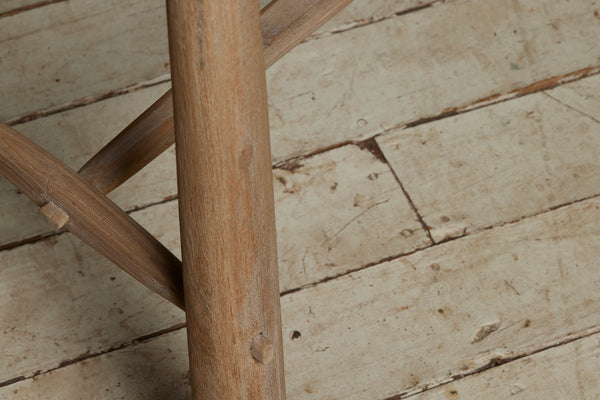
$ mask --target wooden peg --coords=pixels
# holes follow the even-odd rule
[[[53,226],[55,230],[59,230],[65,226],[69,221],[69,217],[67,213],[61,208],[53,202],[51,201],[43,205],[39,210],[39,214],[44,215]]]
[[[251,351],[253,358],[262,364],[266,364],[270,362],[273,358],[274,350],[272,342],[267,339],[262,333],[260,333],[254,337],[251,344]]]
[[[58,228],[65,226],[70,231],[149,288],[180,307],[184,308],[183,287],[181,271],[181,262],[162,244],[127,214],[58,159],[9,126],[0,123],[0,173],[4,176],[40,207],[40,213],[44,215]]]

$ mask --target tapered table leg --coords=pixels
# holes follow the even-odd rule
[[[273,196],[264,60],[260,26],[258,0],[167,0],[172,79],[183,261],[183,273],[193,399],[284,399],[285,395]]]

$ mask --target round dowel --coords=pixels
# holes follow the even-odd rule
[[[285,399],[285,394],[271,163],[264,60],[259,19],[259,2],[255,0],[221,0],[215,1],[179,0],[167,1],[172,80],[183,262],[183,271],[192,392],[192,399]],[[253,338],[260,332],[273,343],[273,362],[257,363],[251,352]]]

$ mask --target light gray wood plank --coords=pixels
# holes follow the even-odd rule
[[[397,123],[433,114],[447,106],[488,95],[497,90],[507,90],[559,71],[550,69],[568,63],[566,69],[581,68],[590,52],[579,51],[587,39],[581,39],[573,28],[587,24],[586,2],[581,2],[564,13],[559,24],[564,45],[578,54],[571,57],[557,57],[561,46],[542,43],[555,29],[541,21],[556,19],[564,11],[553,4],[542,13],[539,4],[532,0],[534,13],[520,22],[522,36],[512,33],[515,18],[525,12],[497,2],[489,6],[463,0],[429,8],[415,13],[306,43],[282,60],[270,74],[270,90],[273,157],[275,162],[334,143],[369,136]],[[166,83],[19,125],[17,129],[73,167],[78,167],[170,87]],[[147,205],[176,195],[172,149],[111,196],[126,209]],[[35,215],[35,209],[4,180],[0,177],[0,215],[4,223],[0,227],[0,246],[48,232]],[[527,69],[503,71],[499,66],[491,72],[493,79],[485,79],[490,68],[468,57],[492,60],[514,50],[517,42],[529,37],[538,50]],[[70,15],[54,11],[54,7],[71,7],[71,2],[41,8],[48,11],[33,10],[26,12],[32,23],[44,18],[37,26],[42,29],[13,40],[44,40],[46,31],[51,39],[58,34],[71,34],[74,26],[49,23]],[[382,1],[368,6],[358,0],[351,5],[352,19],[371,8],[376,12],[402,9],[401,2]],[[478,15],[471,30],[464,29],[456,32],[448,25],[452,19],[467,21],[470,15]],[[108,7],[106,13],[71,23],[98,23],[117,10]],[[105,0],[87,9],[83,5],[89,0],[77,0],[71,13],[79,12],[85,15]],[[439,54],[440,39],[449,50],[442,59],[432,63],[431,54]],[[502,38],[490,44],[483,38],[492,37],[494,24],[501,24],[504,28],[495,30]],[[36,74],[7,80],[20,88]],[[348,87],[355,65],[361,71],[355,87]],[[11,106],[21,101],[13,96],[6,96],[0,102]],[[297,97],[312,86],[319,90],[314,100],[307,94]],[[331,63],[334,73],[313,79]],[[21,15],[9,18],[23,22],[19,29],[31,29]],[[331,109],[341,97],[345,100],[330,115],[323,110]],[[25,73],[16,67],[6,74],[0,74],[0,80],[14,73]],[[436,30],[438,25],[451,32],[448,37]],[[90,69],[80,69],[77,74],[89,75],[95,76]],[[60,52],[47,59],[49,63],[58,62]],[[54,100],[58,94],[51,91],[42,95]],[[480,74],[482,78],[474,85],[465,85]],[[374,124],[367,115],[372,111],[378,115]],[[482,25],[480,18],[497,21]],[[151,12],[159,12],[165,5],[161,3]],[[396,90],[408,93],[396,99]],[[138,28],[122,35],[135,35]],[[150,6],[153,2],[145,2],[138,7]],[[463,43],[472,43],[471,49],[466,49]],[[430,86],[430,76],[438,83]],[[406,77],[400,86],[398,76]],[[488,85],[495,82],[501,82],[498,87]],[[91,60],[87,68],[96,68]],[[121,1],[119,8],[129,3]],[[324,64],[325,55],[331,55]]]
[[[29,376],[39,370],[47,370],[59,366],[61,362],[121,345],[141,336],[184,322],[184,312],[138,284],[130,277],[71,234],[67,233],[8,251],[0,252],[0,321],[0,353],[0,357],[4,362],[0,363],[0,383],[21,376]],[[172,250],[178,249],[179,237],[177,230],[161,230],[163,220],[177,221],[177,208],[162,205],[132,215]]]
[[[33,379],[20,382],[0,389],[0,400],[22,399],[33,400],[91,398],[101,400],[125,399],[130,400],[183,400],[191,398],[188,377],[188,360],[185,330],[180,330],[140,344],[74,364]]]
[[[420,11],[305,43],[294,50],[268,71],[271,129],[275,160],[309,152],[336,143],[368,137],[388,129],[443,113],[472,108],[474,104],[488,103],[554,84],[563,79],[562,75],[599,65],[600,47],[596,43],[600,33],[600,25],[594,15],[596,7],[593,1],[562,2],[495,0],[459,0],[427,8]]]
[[[0,60],[0,84],[4,100],[0,102],[0,120],[9,121],[33,113],[83,102],[88,98],[107,95],[116,90],[135,87],[139,82],[149,82],[159,77],[168,78],[169,69],[167,36],[165,18],[165,2],[158,0],[127,0],[118,2],[103,0],[78,0],[57,3],[18,14],[12,17],[3,19],[0,31]]]
[[[63,234],[46,240],[0,252],[0,296],[1,324],[0,349],[10,349],[10,362],[0,365],[0,383],[23,375],[29,376],[38,370],[47,370],[87,352],[96,353],[184,321],[183,314],[120,271],[70,234]],[[349,145],[305,160],[292,171],[274,170],[281,290],[292,290],[378,261],[391,255],[410,252],[429,243],[390,169],[368,151]],[[134,217],[179,257],[180,251],[177,201],[172,201],[131,213]]]
[[[437,388],[411,398],[415,400],[432,400],[436,399],[465,400],[500,400],[504,399],[517,400],[562,400],[566,399],[589,400],[600,400],[600,376],[597,372],[600,368],[600,335],[597,334],[559,347],[553,348],[531,356]]]
[[[597,285],[600,281],[598,258],[600,251],[600,230],[596,222],[600,213],[600,200],[595,199],[428,249],[403,258],[366,269],[283,297],[282,302],[288,390],[289,397],[296,399],[384,399],[446,381],[453,376],[473,372],[497,360],[523,355],[559,342],[569,335],[577,336],[600,330],[600,320]]]
[[[398,14],[439,3],[444,0],[386,0],[381,1],[363,0],[353,0],[350,4],[343,9],[340,13],[325,24],[314,33],[310,38],[315,38],[320,37],[344,30],[352,29],[356,27],[385,19],[392,18]],[[444,1],[455,1],[453,0],[446,0]]]
[[[97,399],[114,399],[120,396],[129,399],[189,399],[190,393],[187,378],[187,348],[184,330],[164,335],[156,339],[49,373],[36,380],[22,382],[0,389],[0,399],[11,399],[26,395],[29,400],[44,400],[48,398],[72,399],[87,393],[94,393]],[[482,373],[464,378],[409,398],[416,400],[503,400],[562,400],[566,399],[597,400],[600,392],[600,375],[596,373],[600,366],[600,338],[598,334],[580,340],[550,349],[486,371]],[[145,381],[143,376],[148,376],[153,379]]]
[[[361,150],[355,146],[345,146],[301,161],[290,170],[274,169],[274,176],[277,232],[281,290],[286,291],[374,263],[391,256],[410,252],[429,245],[430,241],[410,207],[389,167],[366,150]]]
[[[315,100],[302,124],[312,125],[311,134],[302,147],[291,143],[282,156],[305,151],[319,137],[329,143],[362,136],[370,132],[439,113],[450,108],[467,106],[479,99],[503,94],[535,82],[598,64],[594,39],[597,33],[591,0],[569,5],[560,2],[547,6],[543,2],[531,0],[527,7],[517,7],[509,1],[462,1],[450,2],[375,24],[366,30],[356,29],[328,38],[325,42],[311,40],[273,72],[270,85],[280,87],[282,104],[274,100],[271,115],[279,115],[273,127],[285,124],[286,128],[301,117],[295,109],[298,105],[312,101],[307,92],[314,92]],[[31,113],[64,107],[158,79],[168,79],[168,60],[164,27],[164,4],[157,1],[128,0],[115,5],[107,1],[79,0],[75,2],[57,3],[10,18],[1,26],[0,41],[4,42],[0,83],[8,100],[0,103],[0,120],[14,120]],[[357,0],[348,11],[348,19],[338,20],[340,25],[392,15],[417,6],[412,0],[400,2]],[[331,115],[343,124],[334,132],[324,134],[323,124],[332,125]],[[392,113],[382,113],[381,104],[397,104]],[[349,92],[361,93],[359,100],[350,101]],[[482,74],[476,83],[470,78]],[[579,26],[590,26],[584,33]],[[339,129],[346,133],[341,140]],[[352,52],[361,49],[359,57]],[[449,29],[456,25],[462,29]]]
[[[599,193],[600,154],[600,124],[543,94],[536,94],[439,121],[381,136],[376,140],[428,226],[435,241],[440,241],[492,225],[510,221]]]
[[[4,20],[0,28],[0,86],[4,95],[0,105],[0,121],[16,121],[23,117],[67,108],[144,86],[153,82],[168,80],[170,71],[167,39],[165,2],[161,0],[126,0],[117,2],[108,0],[72,0],[21,13]],[[373,3],[373,8],[365,7],[357,8],[345,18],[338,19],[331,27],[348,24],[356,19],[370,19],[373,14],[389,8],[387,0],[378,0]],[[392,10],[404,10],[412,8],[415,0],[402,0],[393,6]]]
[[[600,330],[598,255],[600,251],[600,229],[596,222],[600,213],[600,199],[591,199],[515,223],[441,245],[308,288],[282,297],[288,399],[385,399],[391,396],[420,391],[429,386],[451,381],[453,376],[472,373],[497,361],[527,355],[566,340],[596,334],[590,338],[487,371],[432,392],[433,399],[452,394],[445,389],[452,387],[468,398],[495,399],[508,397],[507,390],[524,398],[535,398],[535,389],[544,383],[548,392],[552,389],[559,394],[563,384],[593,395],[597,385],[598,342],[597,334]],[[185,352],[185,332],[181,330],[145,344],[127,348],[0,389],[0,397],[16,392],[23,398],[37,399],[49,393],[59,398],[66,398],[69,393],[117,393],[128,398],[150,398],[159,388],[154,382],[170,381],[168,398],[186,398],[188,392],[184,377],[188,367]],[[480,388],[486,389],[491,397],[477,397]],[[559,375],[572,382],[543,379]],[[554,360],[556,365],[546,366],[544,360]],[[506,369],[512,369],[506,385]],[[518,363],[533,363],[521,369]]]
[[[284,264],[303,261],[310,274],[320,279],[397,253],[410,251],[428,244],[425,234],[416,220],[388,167],[366,151],[360,151],[356,146],[349,146],[300,162],[305,166],[292,172],[282,169],[274,169],[274,179],[278,200],[278,207],[287,211],[281,214],[278,225],[284,229],[280,234],[286,239],[281,243],[296,242],[291,238],[301,234],[306,248],[300,256],[286,246],[280,252]],[[88,106],[89,110],[80,108],[23,124],[18,129],[75,169],[81,165],[130,118],[152,101],[148,95],[160,96],[167,86],[162,84],[147,93],[137,92]],[[108,197],[128,211],[176,195],[175,156],[173,147]],[[44,219],[38,216],[36,207],[7,181],[0,177],[0,196],[3,206],[0,210],[3,220],[0,226],[0,243],[12,243],[36,235],[50,233],[50,228]],[[379,235],[381,248],[375,253],[365,253],[358,242],[370,225],[367,220],[378,222],[386,231]],[[314,235],[313,215],[320,215],[330,224],[322,227],[320,236]],[[113,114],[115,119],[107,121],[96,120],[95,116]],[[299,282],[283,282],[286,289],[297,287]],[[64,140],[56,141],[55,136],[64,132]],[[340,205],[332,211],[325,205]],[[306,281],[306,277],[299,277],[301,283]],[[287,186],[280,183],[288,180]]]
[[[128,40],[138,45],[145,42],[137,39],[135,35],[142,34],[150,41],[160,47],[160,42],[152,35],[159,35],[158,31],[144,32],[145,26],[126,27],[143,16],[120,16],[113,21],[112,13],[122,12],[121,7],[151,8],[141,14],[162,13],[163,3],[145,2],[120,2],[118,6],[108,4],[105,0],[91,3],[87,0],[78,0],[44,7],[44,11],[33,10],[13,18],[11,23],[0,25],[0,33],[10,36],[2,47],[10,52],[9,46],[29,46],[23,51],[18,51],[0,65],[0,70],[6,68],[8,73],[0,74],[0,81],[4,78],[7,86],[0,82],[5,94],[14,89],[20,92],[23,88],[23,82],[36,78],[35,89],[43,93],[36,94],[54,101],[62,96],[70,96],[75,92],[60,85],[64,78],[59,83],[45,75],[51,67],[45,64],[65,63],[69,66],[62,72],[75,74],[70,78],[74,85],[80,85],[79,75],[86,75],[85,79],[98,79],[92,68],[103,65],[94,63],[94,57],[105,57],[104,51],[112,45],[103,39],[102,30],[110,30],[116,35],[125,37],[111,53],[115,60],[127,53]],[[15,128],[76,170],[115,135],[170,87],[169,82],[17,125]],[[174,151],[171,149],[109,197],[126,210],[144,206],[176,195]],[[31,237],[50,233],[48,227],[37,215],[37,208],[4,179],[0,176],[0,216],[3,222],[0,226],[0,246],[18,242]],[[34,51],[48,40],[53,42],[52,46],[59,42],[61,35],[71,35],[77,46],[88,46],[84,67],[68,60],[74,57],[82,57],[83,53],[76,51],[71,53],[71,44],[61,42],[59,51],[47,54],[44,63],[40,60],[38,67],[43,68],[42,75],[30,74],[26,68],[36,68],[36,62],[28,61],[24,70],[11,65],[24,62],[18,58],[28,54],[32,57],[45,54]],[[382,1],[371,4],[373,12],[389,12],[414,6],[411,1]],[[364,3],[359,7],[354,6],[353,11],[345,18],[368,18],[369,8]],[[10,107],[18,107],[19,97],[4,96],[0,103]],[[124,66],[129,70],[117,73],[118,77],[139,76],[140,70]],[[112,90],[113,81],[101,79],[97,82],[106,85],[101,90]],[[86,27],[83,35],[72,35],[81,25]],[[110,27],[113,22],[125,26],[115,30]],[[93,86],[85,85],[85,94],[90,95]],[[21,99],[28,104],[31,96],[27,95]],[[97,48],[91,41],[103,42]],[[13,32],[26,32],[21,36]],[[336,23],[343,24],[344,17]],[[97,27],[107,21],[107,26]],[[274,154],[280,153],[275,146]],[[145,62],[143,68],[151,67]],[[21,43],[25,39],[33,42]]]

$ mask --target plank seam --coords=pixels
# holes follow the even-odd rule
[[[348,140],[336,143],[302,154],[290,157],[284,160],[276,162],[272,167],[278,169],[286,169],[293,168],[302,160],[346,145],[362,143],[394,130],[411,128],[483,108],[531,94],[541,92],[586,78],[600,74],[600,66],[593,66],[542,80],[521,88],[510,91],[504,95],[496,94],[477,100],[469,105],[447,108],[438,114],[408,122],[394,125],[388,128],[382,127],[381,131],[377,132],[372,136],[363,140]],[[131,86],[110,92],[97,98],[87,98],[83,103],[74,105],[72,104],[34,113],[5,122],[8,126],[12,126],[73,109],[81,107],[108,99],[165,83],[171,80],[167,78]]]
[[[77,108],[136,91],[142,89],[158,85],[163,83],[170,82],[170,77],[165,79],[165,74],[161,76],[151,79],[131,84],[121,88],[118,88],[103,94],[76,99],[66,104],[32,112],[23,116],[17,117],[4,121],[6,125],[12,126],[31,121],[40,118],[67,111]],[[446,3],[453,0],[438,0],[431,3],[403,10],[378,19],[367,19],[352,22],[341,28],[333,31],[322,34],[312,34],[299,44],[348,31],[416,12],[429,8],[441,3]],[[48,0],[48,2],[39,6],[67,1],[65,0]],[[0,14],[0,18],[6,14]],[[22,9],[25,11],[26,7]]]
[[[48,0],[41,2],[27,6],[25,6],[13,9],[0,14],[0,18],[8,17],[23,12],[28,11],[39,8],[49,5],[58,3],[67,1],[65,0]]]
[[[127,348],[130,347],[151,341],[165,334],[171,333],[185,328],[186,324],[185,323],[181,323],[149,334],[143,335],[139,337],[101,351],[94,353],[85,353],[73,359],[62,361],[57,366],[44,371],[39,370],[28,376],[19,376],[0,383],[0,388],[7,386],[26,380],[35,378],[41,375],[44,375],[74,364]]]
[[[399,400],[409,398],[433,389],[441,387],[464,378],[477,375],[496,367],[503,365],[528,357],[541,353],[550,349],[555,348],[600,334],[600,326],[596,326],[564,337],[539,348],[523,352],[519,354],[508,356],[500,356],[492,358],[486,365],[477,368],[470,372],[453,375],[443,382],[430,385],[426,385],[419,389],[403,392],[384,399],[385,400]]]
[[[600,120],[589,114],[583,111],[578,109],[571,105],[562,101],[559,99],[554,97],[545,91],[541,92],[549,98],[570,109],[571,110],[591,119],[596,123],[600,123]]]
[[[36,111],[26,115],[8,120],[4,123],[9,126],[13,126],[32,121],[41,118],[68,111],[96,103],[109,99],[159,85],[170,82],[170,76],[161,75],[159,77],[138,83],[128,85],[122,88],[116,89],[101,95],[81,98],[64,105],[53,107],[40,111]]]
[[[34,236],[16,241],[5,244],[0,246],[0,252],[5,251],[12,250],[25,245],[34,244],[40,241],[53,237],[61,235],[67,232],[67,230],[63,229],[62,230],[50,232]],[[164,197],[163,199],[146,204],[138,206],[134,206],[124,211],[128,214],[138,211],[144,210],[151,207],[159,205],[168,203],[177,199],[178,198],[177,194]]]
[[[494,224],[468,231],[466,228],[462,235],[446,238],[442,241],[434,242],[429,245],[419,247],[413,250],[386,257],[373,262],[368,263],[356,268],[334,275],[326,277],[316,282],[310,283],[291,289],[281,292],[281,297],[313,287],[328,281],[332,280],[369,268],[415,254],[416,253],[433,248],[452,241],[480,234],[492,229],[502,227],[506,225],[512,225],[556,210],[593,199],[600,198],[600,193],[596,194],[551,207],[511,220],[498,222]]]
[[[422,224],[427,227],[426,232],[427,232],[432,244],[428,246],[424,246],[408,253],[400,253],[363,266],[354,270],[329,278],[325,278],[326,281],[385,261],[389,261],[397,258],[412,254],[417,251],[430,247],[475,234],[479,232],[510,224],[517,223],[522,220],[539,215],[580,202],[599,197],[600,193],[596,194],[564,203],[544,209],[507,221],[501,221],[469,231],[466,227],[462,234],[448,237],[436,242],[432,238],[426,223],[420,216],[418,210],[414,209],[418,217],[422,220]],[[301,161],[316,155],[349,145],[355,145],[365,149],[365,142],[371,141],[381,134],[379,134],[362,141],[347,141],[315,151],[306,155],[294,157],[288,160],[275,163],[271,168],[292,171],[303,166]],[[0,252],[5,251],[12,250],[25,245],[32,244],[42,240],[62,234],[65,231],[58,231],[34,236],[6,244],[0,246]],[[164,204],[178,199],[178,194],[173,194],[165,197],[161,200],[138,206],[135,206],[125,211],[128,213],[139,211],[158,205]],[[290,293],[311,286],[303,286],[282,292],[282,295]],[[412,204],[412,201],[402,186],[394,171],[390,168],[403,191]],[[324,281],[318,281],[315,285]]]
[[[498,93],[475,101],[468,105],[447,108],[437,115],[421,118],[411,122],[400,124],[389,129],[391,130],[400,129],[406,129],[465,113],[497,104],[515,99],[524,96],[541,92],[596,75],[600,73],[600,66],[591,66],[564,74],[555,76],[538,81],[523,87],[512,90],[503,95]]]
[[[600,197],[600,193],[595,194],[578,199],[565,203],[563,203],[530,213],[511,220],[497,222],[493,224],[471,230],[468,227],[464,229],[462,234],[445,238],[435,244],[438,245],[484,232],[489,230],[507,225],[517,224],[522,221],[538,216],[563,208]]]
[[[425,222],[421,214],[418,210],[416,206],[408,192],[405,188],[396,172],[386,158],[384,154],[379,147],[378,143],[373,139],[374,144],[377,148],[386,164],[388,165],[395,179],[403,193],[412,210],[416,216],[422,228],[426,233],[430,243],[434,245],[436,243],[432,236],[429,226]]]
[[[375,17],[365,18],[349,22],[338,28],[333,29],[329,31],[317,32],[310,35],[300,43],[304,43],[342,33],[366,26],[386,21],[391,19],[409,14],[427,9],[442,3],[447,3],[452,0],[438,0],[425,4],[416,6],[390,14],[379,17],[380,18]]]
[[[600,197],[600,194],[587,197],[546,209],[540,212],[511,221],[475,230],[469,233],[430,245],[418,248],[412,251],[389,256],[334,276],[327,277],[317,282],[280,292],[281,297],[354,273],[362,270],[384,264],[448,242],[466,237],[476,235],[497,227],[518,223],[524,220],[563,208],[572,205]],[[470,372],[453,375],[443,382],[438,382],[430,386],[426,385],[415,390],[406,391],[387,398],[384,400],[400,400],[446,384],[456,380],[483,372],[496,366],[538,353],[542,351],[588,337],[600,332],[600,326],[584,331],[580,331],[580,335],[575,334],[564,337],[549,345],[513,356],[492,358],[489,363]],[[78,357],[60,362],[58,366],[44,371],[39,370],[28,376],[19,376],[0,383],[0,387],[6,386],[42,375],[82,361],[126,348],[155,339],[161,336],[184,328],[185,324],[183,323],[139,337],[129,341],[92,354],[85,354]],[[171,199],[166,202],[175,200]]]
[[[565,74],[545,79],[511,91],[503,95],[497,94],[477,100],[468,105],[448,108],[436,115],[394,125],[388,128],[381,126],[381,131],[377,131],[371,136],[365,139],[357,140],[347,140],[329,145],[309,152],[293,156],[275,163],[272,168],[288,170],[292,170],[302,165],[301,161],[316,155],[348,145],[359,145],[396,130],[402,130],[422,125],[488,107],[525,96],[542,92],[567,84],[600,74],[600,65],[582,69]]]

